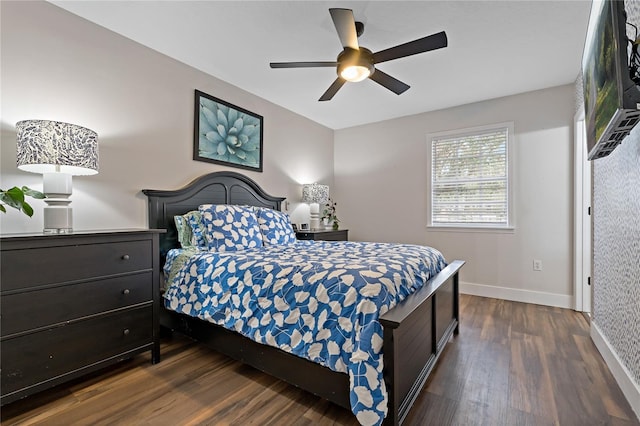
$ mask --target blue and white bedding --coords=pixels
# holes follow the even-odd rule
[[[351,407],[359,422],[364,425],[380,425],[387,412],[387,394],[383,378],[382,331],[378,318],[420,287],[446,266],[443,255],[435,249],[423,246],[380,243],[300,241],[286,245],[270,245],[238,251],[214,252],[201,247],[170,250],[164,269],[167,286],[164,296],[166,307],[234,330],[260,343],[273,346],[320,364],[335,371],[348,373],[351,387],[350,397]]]

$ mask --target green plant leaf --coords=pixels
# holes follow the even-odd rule
[[[20,204],[24,202],[24,192],[19,188],[15,186],[6,191],[7,195],[16,202]]]
[[[0,212],[7,212],[5,205],[21,211],[28,216],[32,217],[34,212],[32,207],[25,201],[25,195],[33,198],[40,199],[46,198],[44,194],[38,191],[33,190],[25,186],[19,188],[15,186],[7,190],[0,189],[0,202],[5,204],[0,204]]]
[[[11,191],[12,190],[8,190],[6,191],[2,191],[0,194],[0,201],[9,206],[16,209],[20,210],[22,202],[20,201],[15,199],[9,191]]]
[[[29,196],[35,199],[42,199],[46,198],[45,194],[39,191],[35,190],[32,189],[26,186],[23,186],[22,189],[25,195]]]
[[[26,202],[25,201],[22,205],[22,209],[21,209],[27,216],[32,217],[34,212],[33,213],[33,208]]]

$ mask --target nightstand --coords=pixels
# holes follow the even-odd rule
[[[39,234],[13,234],[0,236],[1,287],[0,292],[0,308],[2,312],[0,321],[1,379],[0,405],[5,404],[147,351],[151,351],[153,364],[159,361],[159,233],[163,230],[110,230],[51,235]]]
[[[348,241],[348,229],[331,230],[333,229],[324,229],[322,230],[306,230],[302,231],[300,230],[296,232],[297,239],[302,240],[313,240],[336,241]]]

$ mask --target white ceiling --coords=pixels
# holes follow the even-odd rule
[[[173,1],[51,1],[56,5],[196,68],[331,128],[337,129],[571,83],[578,77],[591,1],[533,1]],[[369,79],[359,83],[347,83],[330,102],[317,102],[336,77],[334,68],[271,69],[268,62],[309,61],[334,61],[342,49],[328,10],[331,6],[353,9],[356,20],[365,22],[365,31],[358,42],[374,52],[444,30],[449,38],[447,48],[379,64],[379,69],[410,85],[410,89],[399,97]]]

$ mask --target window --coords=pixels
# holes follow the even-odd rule
[[[429,226],[462,227],[511,228],[510,195],[510,139],[513,135],[513,122],[494,125],[435,134],[430,135],[429,141],[431,157],[430,170],[431,183],[430,187]]]

